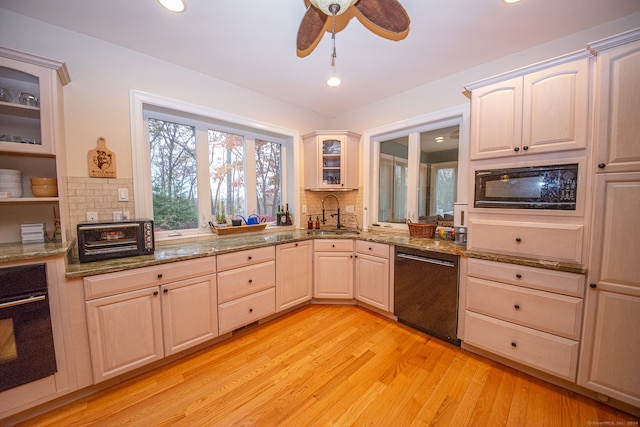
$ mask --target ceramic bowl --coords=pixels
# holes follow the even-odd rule
[[[32,186],[37,185],[45,185],[52,186],[50,185],[56,186],[57,184],[57,179],[55,178],[31,178],[30,181]]]
[[[31,188],[32,192],[35,197],[56,197],[58,194],[58,190],[57,185],[32,185]]]

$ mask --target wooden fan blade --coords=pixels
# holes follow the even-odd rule
[[[305,57],[313,51],[321,39],[326,27],[328,24],[328,17],[317,9],[310,5],[301,22],[297,36],[297,55],[300,57]]]
[[[395,34],[399,34],[408,33],[410,21],[408,14],[398,0],[361,0],[354,5],[362,16],[368,21],[376,27],[382,30]]]

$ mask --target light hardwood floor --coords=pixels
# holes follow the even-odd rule
[[[175,362],[33,419],[22,425],[85,426],[89,425],[132,426],[182,425],[187,426],[347,426],[354,425],[409,426],[413,425],[482,426],[518,425],[529,426],[587,426],[605,422],[609,425],[636,425],[637,418],[438,340],[358,307],[337,305],[311,305],[303,308]]]

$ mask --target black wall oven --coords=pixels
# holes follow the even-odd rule
[[[57,371],[49,305],[46,274],[46,264],[42,263],[0,269],[0,391],[2,391],[52,375]]]
[[[475,189],[474,206],[478,208],[536,209],[565,210],[576,210],[578,186],[578,164],[564,164],[557,165],[481,170],[475,171]]]

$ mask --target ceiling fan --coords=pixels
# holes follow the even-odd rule
[[[366,27],[378,35],[393,40],[400,40],[406,37],[409,31],[410,18],[398,0],[309,0],[310,4],[301,22],[297,37],[297,55],[304,58],[313,51],[321,39],[324,32],[329,30],[331,23],[328,17],[332,15],[332,18],[347,11],[351,6],[355,6],[355,14]]]

